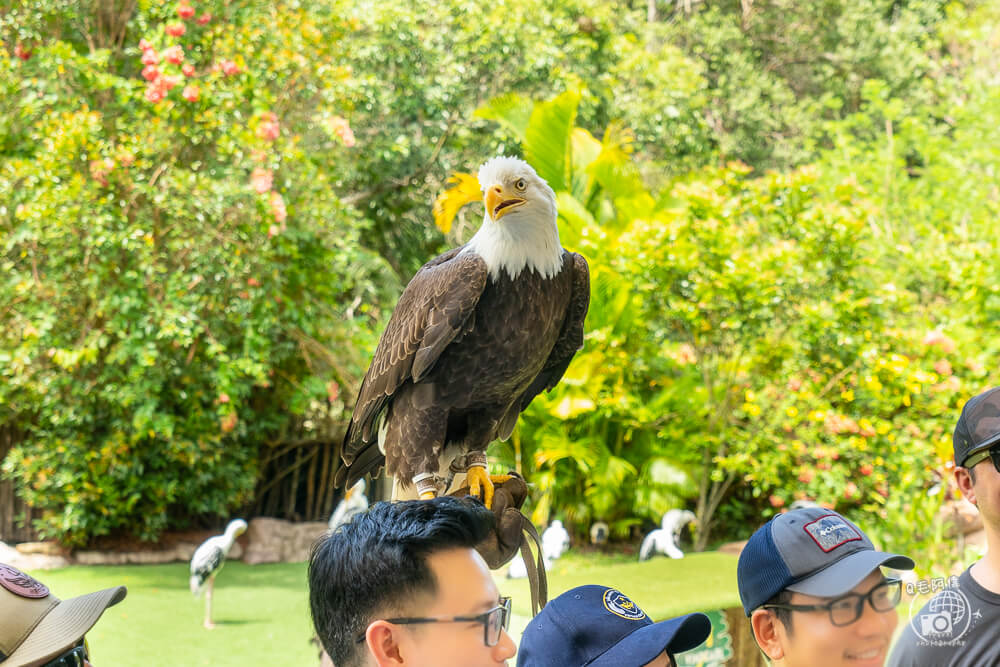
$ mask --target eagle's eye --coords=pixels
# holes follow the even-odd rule
[[[527,185],[525,180],[522,178],[516,181],[514,185],[516,190],[522,192],[526,190]]]

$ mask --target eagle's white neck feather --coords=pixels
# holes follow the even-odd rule
[[[500,222],[495,222],[486,214],[482,226],[467,244],[465,252],[474,252],[482,257],[487,265],[491,279],[498,280],[501,271],[506,271],[513,280],[524,270],[536,270],[543,278],[550,278],[560,271],[562,250],[555,221],[513,220],[517,213],[512,213]]]
[[[462,252],[475,252],[486,262],[491,280],[497,280],[503,270],[514,280],[523,270],[535,271],[544,278],[552,278],[562,267],[562,249],[558,235],[556,198],[552,189],[527,162],[513,157],[494,157],[479,168],[478,179],[483,192],[498,185],[509,188],[514,182],[523,181],[521,193],[526,203],[518,209],[509,211],[498,221],[494,221],[488,210],[485,214],[482,225]]]

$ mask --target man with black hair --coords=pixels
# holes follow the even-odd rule
[[[912,569],[915,565],[909,557],[877,551],[867,536],[854,524],[836,512],[818,507],[800,509],[777,515],[752,535],[740,555],[737,571],[739,594],[756,641],[769,661],[782,667],[834,667],[838,665],[861,667],[880,667],[884,664],[898,619],[895,609],[901,598],[901,580],[885,576],[880,568]]]
[[[379,503],[319,541],[312,551],[308,573],[312,619],[321,643],[337,667],[472,667],[504,665],[517,651],[506,630],[510,616],[510,599],[500,597],[487,565],[474,547],[494,528],[494,514],[473,498],[460,499],[445,496],[428,500]]]
[[[1000,621],[1000,386],[976,395],[964,405],[953,435],[954,477],[963,496],[978,508],[983,523],[987,544],[986,555],[957,577],[957,586],[949,586],[935,595],[907,624],[894,647],[888,664],[892,667],[933,665],[937,667],[975,667],[1000,664],[1000,642],[996,642],[996,631]]]

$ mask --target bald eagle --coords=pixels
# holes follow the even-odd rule
[[[343,465],[338,471],[335,484],[351,486],[366,473],[376,474],[383,465],[403,490],[413,484],[422,499],[445,493],[455,473],[466,472],[470,490],[491,507],[494,483],[503,480],[486,474],[486,449],[493,440],[509,438],[519,415],[538,393],[555,387],[583,342],[583,326],[590,299],[588,263],[581,255],[564,250],[559,242],[555,193],[527,162],[511,157],[496,157],[483,164],[477,173],[485,207],[483,224],[470,241],[431,260],[416,273],[401,295],[365,376],[342,446]]]

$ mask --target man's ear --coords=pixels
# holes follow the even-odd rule
[[[404,664],[399,645],[399,628],[383,620],[376,620],[369,625],[366,631],[366,643],[369,653],[374,657],[375,663],[378,667],[397,667]]]
[[[971,473],[969,469],[955,466],[953,473],[956,483],[963,496],[971,503],[976,505],[976,495]]]
[[[757,609],[751,615],[750,622],[755,639],[761,649],[770,660],[779,660],[785,656],[778,629],[779,622],[776,616],[767,609]]]

